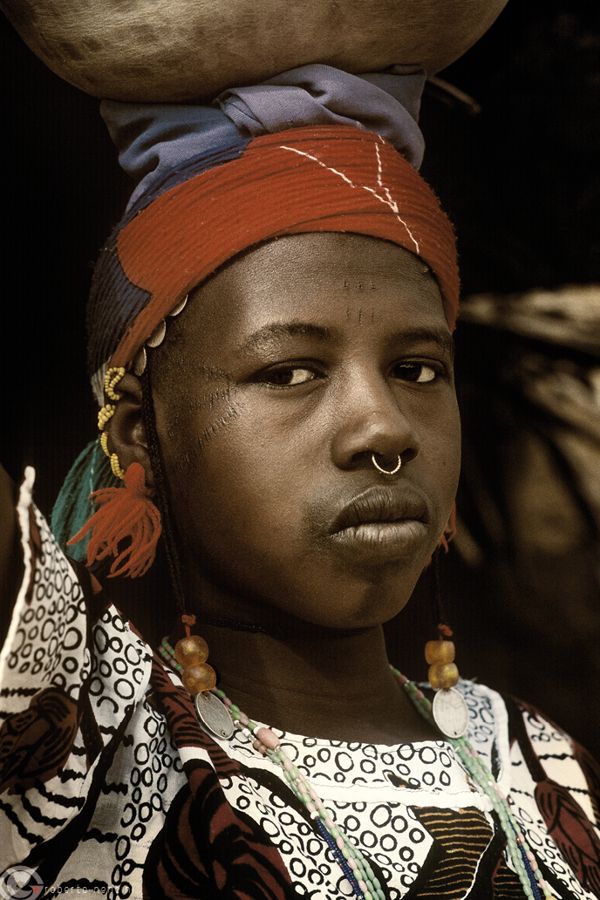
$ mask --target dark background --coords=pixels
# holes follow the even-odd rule
[[[435,188],[457,227],[465,296],[482,292],[505,294],[572,284],[600,283],[600,30],[596,3],[577,0],[512,1],[487,35],[467,55],[440,75],[476,100],[480,113],[433,86],[424,97],[422,123],[428,146],[423,172]],[[119,215],[131,185],[119,171],[95,101],[54,77],[25,47],[3,18],[0,22],[0,62],[3,97],[1,307],[2,397],[0,458],[17,481],[25,463],[34,463],[38,473],[37,501],[46,514],[73,458],[95,433],[95,409],[85,375],[84,305],[95,255]],[[598,533],[591,519],[575,553],[524,560],[513,540],[495,540],[477,491],[462,487],[458,507],[479,552],[475,560],[455,551],[443,563],[444,590],[455,630],[460,672],[532,700],[599,755],[600,751],[598,568]],[[497,415],[496,409],[507,409],[501,374],[508,361],[530,353],[532,344],[465,322],[458,331],[458,374],[465,430],[465,473],[472,473],[475,460],[486,491],[497,497],[505,534],[511,534],[513,513],[502,507],[503,487],[511,472],[511,439],[529,424],[527,417]],[[431,577],[426,573],[408,610],[388,629],[391,649],[411,676],[425,676],[421,644],[430,635]],[[599,364],[591,353],[575,354],[575,364],[589,369]],[[539,522],[539,529],[553,528],[552,520]]]

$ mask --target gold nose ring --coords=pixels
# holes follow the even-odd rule
[[[381,466],[378,462],[375,453],[371,453],[371,459],[373,464],[376,469],[381,473],[388,476],[393,476],[400,470],[402,463],[401,455],[398,455],[397,462],[393,469],[387,469]]]

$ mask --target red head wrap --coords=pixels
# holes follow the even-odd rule
[[[122,269],[129,282],[148,293],[149,298],[123,335],[109,363],[114,366],[127,365],[163,319],[191,290],[228,260],[244,250],[275,236],[308,232],[347,232],[373,236],[396,243],[423,259],[437,278],[449,326],[453,329],[457,318],[459,285],[453,229],[430,188],[408,162],[379,135],[347,126],[314,126],[267,135],[252,140],[238,158],[194,176],[163,193],[126,224],[118,234],[116,248]]]

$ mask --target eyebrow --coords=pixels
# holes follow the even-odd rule
[[[453,336],[449,331],[443,328],[439,328],[421,327],[397,332],[392,337],[392,342],[402,344],[421,343],[433,343],[440,347],[443,351],[448,353],[453,357],[455,348]]]
[[[264,351],[278,345],[281,339],[300,336],[307,337],[323,342],[330,341],[334,336],[334,332],[327,327],[300,321],[281,323],[272,323],[261,328],[249,336],[238,348],[239,354],[246,354],[258,351]],[[399,331],[392,335],[389,343],[396,344],[433,343],[453,358],[454,354],[454,342],[451,333],[443,328],[420,327]]]
[[[272,323],[261,328],[249,336],[238,348],[241,354],[246,354],[258,350],[266,350],[279,343],[280,339],[299,336],[312,338],[324,342],[330,340],[334,333],[326,327],[299,321],[292,321],[283,323]]]

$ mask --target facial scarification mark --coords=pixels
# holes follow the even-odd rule
[[[193,371],[198,373],[211,380],[224,380],[229,385],[233,382],[230,374],[224,370],[218,367],[195,361],[193,361],[190,366]]]
[[[214,409],[219,402],[230,400],[231,388],[229,385],[227,387],[218,389],[202,395],[190,399],[189,404],[192,408],[199,410],[208,409]]]
[[[214,414],[215,418],[210,417],[209,423],[202,428],[195,441],[195,450],[201,452],[215,437],[221,430],[239,416],[239,410],[232,394],[234,387],[234,382],[230,374],[221,368],[205,362],[201,363],[194,361],[193,370],[203,376],[206,380],[204,392],[188,400],[189,406],[196,411]]]
[[[360,279],[354,282],[347,277],[345,277],[343,283],[344,290],[349,290],[355,287],[359,291],[377,291],[377,286],[373,281]]]
[[[363,184],[357,184],[345,173],[328,165],[316,156],[296,148],[285,145],[280,145],[280,149],[295,153],[314,162],[322,168],[328,171],[348,184],[351,188],[364,190],[371,194],[380,202],[388,207],[405,229],[415,248],[416,254],[420,254],[420,245],[407,223],[400,215],[398,204],[393,198],[389,187],[384,184],[383,163],[380,148],[385,142],[379,135],[379,142],[374,144],[376,160],[376,187]]]
[[[375,309],[371,308],[369,312],[360,307],[356,313],[349,307],[347,307],[345,314],[347,322],[355,318],[358,325],[366,324],[369,321],[372,325],[375,321]]]
[[[163,366],[161,361],[162,375],[167,377],[172,392],[167,407],[167,422],[166,433],[170,442],[180,447],[177,456],[177,465],[183,472],[191,466],[198,454],[219,431],[240,414],[232,397],[235,384],[231,373],[205,359],[198,359],[193,350],[193,342],[184,343],[174,327],[169,337],[175,345],[175,353],[172,345],[168,347]],[[198,421],[197,435],[182,447],[182,429],[190,419]],[[190,383],[197,385],[196,392],[190,390]]]
[[[239,410],[235,404],[231,402],[229,407],[223,415],[218,419],[214,421],[199,434],[197,438],[197,446],[199,450],[203,450],[212,439],[226,426],[239,416]]]

